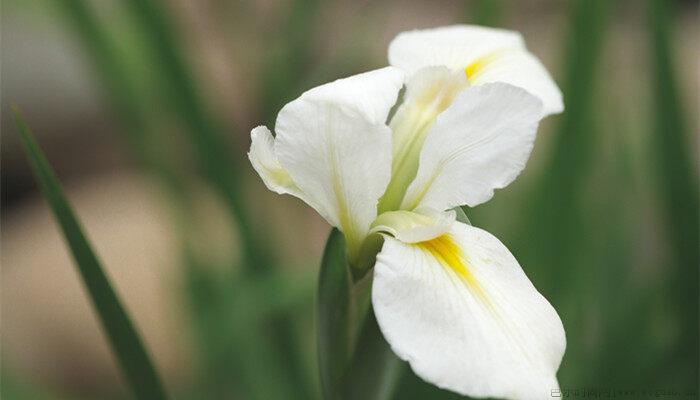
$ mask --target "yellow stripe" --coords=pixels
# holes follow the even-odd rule
[[[443,266],[455,272],[460,279],[464,282],[468,289],[482,301],[487,307],[491,308],[491,304],[484,290],[476,278],[470,270],[467,259],[463,254],[459,246],[449,234],[444,234],[428,241],[417,243],[418,247],[430,254]]]
[[[476,59],[465,68],[465,72],[467,79],[471,82],[480,74],[487,68],[487,66],[497,58],[499,57],[500,51],[493,51]]]

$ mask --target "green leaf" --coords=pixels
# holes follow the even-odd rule
[[[181,44],[182,37],[162,0],[130,0],[123,3],[133,19],[136,27],[144,34],[148,50],[153,56],[152,60],[165,96],[163,100],[175,117],[181,120],[186,135],[194,151],[199,165],[211,185],[224,201],[232,220],[235,220],[242,246],[242,267],[246,277],[277,269],[278,264],[274,258],[275,253],[269,244],[256,229],[246,201],[240,171],[244,167],[245,157],[233,157],[227,138],[231,136],[221,125],[220,121],[209,108],[197,84]],[[287,365],[286,370],[296,384],[288,389],[286,393],[294,393],[291,397],[308,398],[312,396],[310,387],[305,383],[304,364],[297,347],[289,344],[295,333],[291,322],[285,314],[273,319],[269,335],[276,349],[277,363]]]
[[[350,316],[350,285],[351,279],[345,253],[345,241],[343,235],[338,230],[333,229],[327,241],[320,269],[317,304],[317,337],[318,359],[322,392],[324,399],[336,398],[341,380],[350,358],[350,328],[349,324]]]
[[[347,372],[344,377],[342,398],[350,400],[387,400],[392,398],[403,371],[407,368],[407,364],[403,362],[394,354],[379,328],[372,309],[369,309],[362,331],[360,332],[355,352]]]
[[[679,379],[685,379],[689,388],[698,377],[698,301],[687,301],[696,298],[698,291],[698,267],[700,256],[698,223],[699,215],[698,183],[690,143],[695,140],[695,135],[689,132],[682,101],[681,85],[678,84],[672,44],[677,42],[672,25],[676,3],[672,1],[650,0],[648,14],[650,18],[652,79],[653,89],[654,130],[651,143],[650,160],[655,173],[657,192],[662,208],[662,216],[673,254],[674,267],[667,269],[674,272],[668,283],[667,296],[675,301],[681,328],[677,344],[678,362],[685,366]]]
[[[209,182],[222,198],[232,219],[236,221],[240,239],[243,243],[244,269],[251,274],[259,273],[275,266],[272,253],[255,230],[245,198],[239,172],[244,165],[244,157],[233,157],[227,139],[230,135],[223,129],[219,120],[209,108],[199,90],[180,43],[182,40],[169,14],[169,10],[158,0],[130,0],[123,3],[134,19],[136,27],[142,31],[147,40],[145,44],[153,56],[154,67],[164,94],[164,101],[175,117],[181,120],[186,138],[192,146],[198,163]]]
[[[180,179],[165,163],[162,146],[154,146],[154,128],[150,122],[144,109],[144,101],[140,98],[137,85],[124,62],[124,56],[118,52],[113,38],[109,35],[104,23],[100,22],[91,7],[82,0],[61,0],[55,4],[64,15],[67,23],[83,46],[96,72],[108,93],[113,107],[123,128],[118,130],[133,151],[139,163],[158,178],[171,195],[181,199],[186,192]]]
[[[158,400],[167,398],[164,388],[136,330],[126,313],[85,236],[52,170],[34,139],[29,129],[18,111],[13,109],[22,142],[40,187],[52,210],[71,252],[81,277],[92,301],[93,306],[98,316],[123,373],[137,398],[145,400]]]
[[[401,370],[401,363],[393,353],[381,334],[370,306],[371,272],[358,282],[354,283],[351,273],[351,266],[347,263],[345,240],[340,232],[334,229],[328,238],[320,270],[317,304],[317,340],[321,385],[324,399],[389,399]]]

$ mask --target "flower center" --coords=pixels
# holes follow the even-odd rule
[[[385,193],[379,202],[378,212],[398,210],[407,189],[411,182],[415,178],[418,168],[420,152],[430,129],[438,115],[448,108],[454,99],[468,84],[465,73],[452,71],[444,67],[427,67],[417,72],[408,83],[405,100],[391,120],[390,125],[393,134],[392,177]]]

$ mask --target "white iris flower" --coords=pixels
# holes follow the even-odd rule
[[[475,206],[490,199],[495,189],[506,187],[522,171],[530,154],[540,118],[563,109],[560,91],[538,60],[526,50],[519,33],[471,26],[455,26],[400,34],[389,46],[389,59],[392,66],[342,79],[311,89],[281,109],[275,125],[276,137],[264,126],[253,129],[249,160],[270,190],[300,197],[345,235],[350,262],[358,262],[368,242],[382,234],[384,241],[373,269],[372,306],[382,332],[396,354],[408,362],[417,375],[440,387],[468,396],[519,399],[547,399],[558,386],[556,374],[565,349],[565,331],[555,310],[530,282],[514,257],[496,237],[481,229],[456,221],[453,207],[464,205]],[[406,91],[390,120],[389,115],[405,85]]]

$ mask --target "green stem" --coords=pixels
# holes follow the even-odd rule
[[[354,268],[349,265],[346,253],[346,243],[341,233],[334,228],[328,239],[321,265],[318,287],[317,308],[317,336],[320,376],[324,399],[365,400],[385,400],[390,399],[403,365],[393,353],[380,331],[374,316],[370,302],[372,275],[367,273],[360,281],[354,280],[351,272]]]

